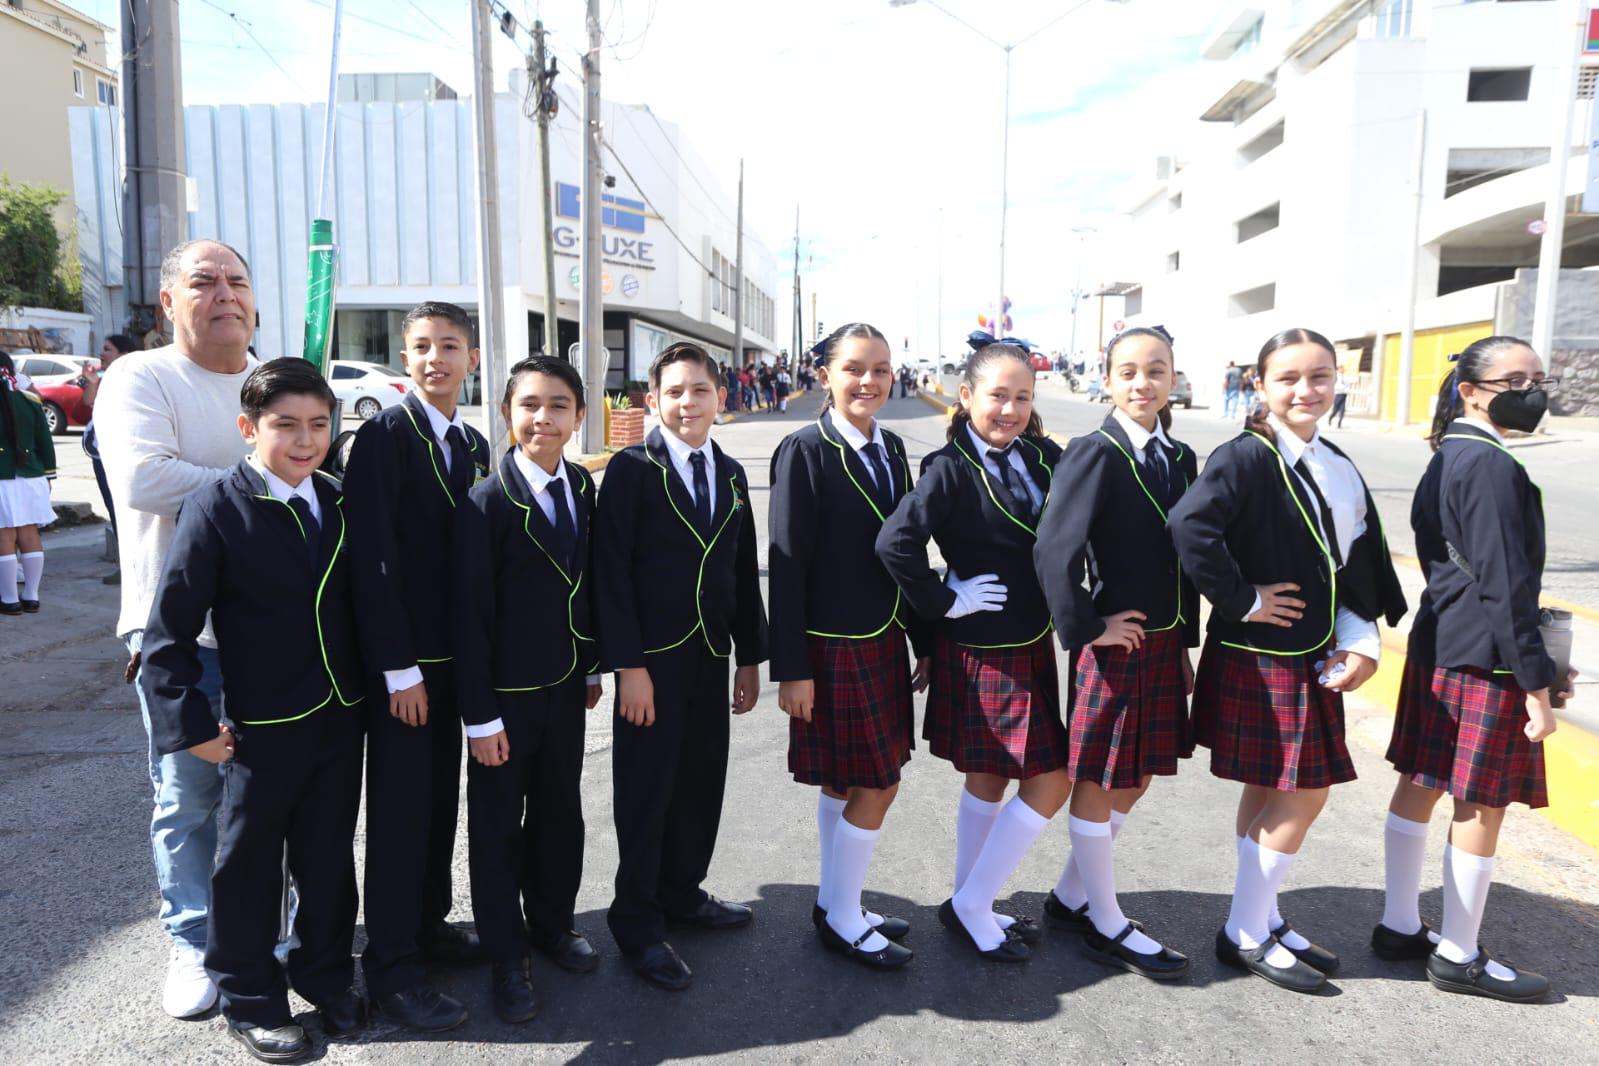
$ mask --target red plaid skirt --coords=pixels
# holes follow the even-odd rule
[[[1093,781],[1106,790],[1138,788],[1147,775],[1175,775],[1179,758],[1191,757],[1195,746],[1189,722],[1183,672],[1183,638],[1180,628],[1146,635],[1142,648],[1132,651],[1114,647],[1084,647],[1077,653],[1074,690],[1068,714],[1070,741],[1067,769],[1072,781]]]
[[[1066,766],[1067,735],[1061,720],[1059,687],[1052,634],[1047,634],[1031,644],[1015,648],[981,649],[960,645],[940,635],[935,646],[923,733],[932,754],[950,761],[963,773],[986,773],[1013,779],[1025,779]]]
[[[1286,656],[1252,652],[1224,646],[1213,636],[1207,640],[1196,675],[1192,715],[1196,743],[1211,748],[1211,772],[1220,778],[1287,791],[1316,789],[1356,779],[1356,773],[1345,742],[1342,696],[1319,685],[1314,665],[1325,653]]]
[[[796,781],[804,784],[824,785],[841,794],[851,787],[882,789],[900,782],[901,767],[908,761],[915,743],[910,668],[904,632],[892,626],[876,637],[858,639],[811,636],[806,638],[816,693],[811,722],[791,717],[788,766]]]
[[[1548,805],[1543,746],[1529,741],[1522,730],[1527,720],[1526,694],[1509,674],[1496,674],[1473,667],[1435,668],[1411,659],[1406,662],[1387,759],[1420,787],[1444,790],[1456,799],[1498,809],[1518,801],[1536,809]]]

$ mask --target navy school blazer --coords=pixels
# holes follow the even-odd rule
[[[1539,599],[1546,547],[1541,492],[1509,450],[1478,427],[1459,420],[1450,427],[1416,489],[1410,520],[1427,584],[1411,634],[1411,653],[1421,662],[1448,667],[1473,667],[1511,673],[1520,687],[1533,692],[1555,682],[1555,665],[1547,653],[1539,630]]]
[[[409,392],[401,403],[385,410],[358,430],[344,477],[355,556],[352,567],[362,645],[368,668],[373,671],[397,670],[420,664],[450,661],[456,649],[451,631],[450,574],[455,508],[470,486],[490,474],[490,449],[482,434],[468,425],[465,432],[474,467],[469,480],[448,472],[421,400]]]
[[[468,725],[485,724],[500,716],[494,693],[530,692],[598,672],[598,646],[593,633],[593,579],[590,570],[590,530],[597,496],[593,480],[580,466],[564,464],[577,539],[571,567],[557,557],[555,531],[508,450],[494,475],[474,486],[455,513],[454,552],[454,607],[456,623],[455,683],[461,717]]]
[[[863,459],[841,438],[826,413],[815,422],[785,437],[772,457],[769,508],[769,575],[771,650],[770,678],[777,681],[811,679],[812,671],[807,644],[808,635],[860,638],[876,636],[892,626],[909,632],[917,658],[931,654],[931,628],[912,609],[874,551],[875,540],[893,506],[884,508],[873,494],[875,483]],[[913,479],[902,439],[886,429],[882,431],[893,485],[892,500],[896,506],[909,490]]]
[[[767,658],[767,622],[760,590],[756,532],[745,471],[713,442],[715,505],[709,529],[696,528],[692,495],[674,469],[660,428],[655,428],[642,443],[617,452],[605,470],[592,532],[597,624],[602,661],[610,671],[646,666],[645,656],[698,641],[716,656],[735,655],[738,666],[759,664]]]
[[[1173,439],[1169,449],[1152,437],[1147,448],[1163,448],[1171,476],[1169,492],[1162,498],[1147,481],[1124,427],[1112,414],[1097,431],[1071,439],[1053,476],[1050,505],[1041,520],[1034,552],[1035,567],[1062,647],[1073,650],[1090,644],[1105,632],[1103,617],[1134,609],[1144,612],[1146,633],[1180,629],[1187,647],[1198,645],[1199,605],[1196,589],[1182,566],[1166,526],[1167,514],[1197,478],[1197,460],[1191,448]]]
[[[960,644],[977,648],[1011,647],[1032,643],[1049,632],[1050,613],[1032,563],[1037,529],[1016,516],[1018,508],[1001,481],[990,475],[973,451],[969,435],[961,427],[948,445],[924,457],[919,481],[883,526],[876,542],[877,555],[919,614],[933,623],[937,634]],[[957,597],[928,563],[927,542],[936,542],[947,566],[964,580],[983,574],[995,574],[1008,591],[1002,611],[975,613],[953,621],[943,617]],[[1016,441],[1048,510],[1051,480],[1062,449],[1051,440],[1023,437]]]
[[[318,559],[312,565],[300,521],[288,504],[271,497],[262,474],[242,460],[226,477],[189,495],[182,505],[143,638],[140,682],[149,708],[153,741],[158,754],[173,754],[217,737],[217,716],[198,686],[201,673],[196,641],[210,612],[218,645],[227,718],[241,728],[269,727],[320,713],[344,713],[364,698],[364,673],[355,630],[349,545],[343,496],[334,478],[314,474],[321,519]]]
[[[1366,490],[1366,531],[1352,547],[1344,568],[1336,573],[1316,523],[1317,503],[1283,459],[1273,441],[1248,430],[1214,450],[1197,480],[1169,514],[1168,527],[1179,556],[1200,591],[1214,606],[1207,627],[1226,646],[1284,656],[1320,651],[1332,641],[1336,608],[1343,605],[1370,622],[1384,616],[1392,627],[1408,610],[1388,552],[1376,505]],[[1255,602],[1255,585],[1295,582],[1307,608],[1290,628],[1243,621]],[[1344,453],[1324,437],[1319,442],[1344,458]]]

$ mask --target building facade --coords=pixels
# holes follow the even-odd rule
[[[1339,342],[1350,372],[1360,371],[1350,410],[1397,418],[1398,339],[1410,304],[1410,270],[1415,269],[1417,332],[1409,418],[1426,419],[1449,353],[1505,324],[1539,261],[1537,228],[1552,178],[1550,145],[1561,100],[1560,47],[1574,48],[1570,4],[1559,0],[1252,0],[1233,7],[1203,50],[1217,67],[1214,82],[1194,120],[1204,125],[1188,158],[1161,160],[1158,177],[1129,212],[1125,256],[1114,273],[1139,280],[1129,303],[1128,322],[1165,322],[1179,338],[1180,356],[1201,400],[1217,400],[1226,363],[1252,365],[1262,341],[1286,326],[1311,326]],[[1569,272],[1599,266],[1599,218],[1575,214],[1587,178],[1586,147],[1593,98],[1591,71],[1584,76],[1569,148],[1552,165],[1568,166],[1570,201],[1562,266]],[[1562,310],[1587,289],[1562,281]],[[1555,347],[1587,344],[1567,333]]]

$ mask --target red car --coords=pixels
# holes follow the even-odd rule
[[[52,435],[65,435],[69,426],[86,426],[92,414],[92,409],[82,404],[83,380],[80,376],[58,384],[47,384],[35,383],[35,387],[41,396],[48,426]]]

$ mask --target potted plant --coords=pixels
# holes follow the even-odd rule
[[[606,396],[605,409],[605,437],[607,449],[620,450],[643,441],[645,412],[643,407],[634,406],[627,394],[611,394]]]

